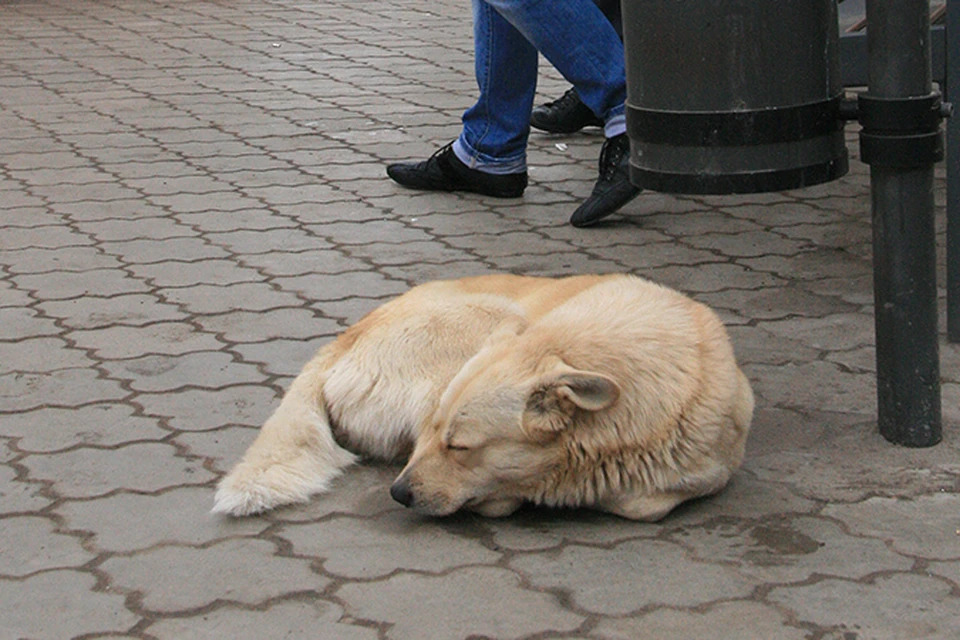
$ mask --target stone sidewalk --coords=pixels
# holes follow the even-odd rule
[[[942,344],[944,443],[927,450],[891,446],[876,433],[868,185],[866,168],[854,159],[849,176],[829,185],[794,192],[722,198],[644,194],[599,229],[574,230],[566,219],[592,187],[600,135],[531,136],[531,187],[519,201],[407,191],[386,179],[383,166],[394,159],[424,157],[457,134],[460,114],[475,96],[468,3],[458,0],[300,1],[4,0],[0,2],[0,638],[535,638],[888,639],[960,638],[960,347]],[[745,466],[722,495],[685,506],[659,524],[639,524],[591,512],[529,510],[501,521],[464,516],[427,520],[395,506],[386,492],[396,468],[358,466],[329,495],[261,517],[232,520],[209,516],[215,482],[240,455],[293,376],[316,348],[370,309],[418,282],[498,271],[551,275],[626,270],[672,285],[715,307],[728,324],[759,402]],[[566,85],[544,64],[541,96],[557,96]]]

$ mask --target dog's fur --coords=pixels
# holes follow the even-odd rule
[[[490,516],[508,515],[525,502],[555,506],[589,506],[639,520],[659,520],[680,502],[720,491],[740,464],[755,403],[749,383],[738,367],[724,327],[712,310],[674,291],[631,275],[581,276],[557,279],[496,275],[424,284],[375,310],[322,349],[303,370],[240,463],[219,484],[214,511],[243,516],[297,501],[328,489],[330,482],[361,455],[390,460],[409,455],[409,461],[390,491],[397,500],[427,515],[445,515],[464,508]]]

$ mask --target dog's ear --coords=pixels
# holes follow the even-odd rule
[[[602,374],[574,369],[558,359],[535,384],[527,400],[524,421],[525,427],[532,430],[555,432],[569,427],[577,410],[596,412],[610,407],[619,399],[620,389],[616,382]]]

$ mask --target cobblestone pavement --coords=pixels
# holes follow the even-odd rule
[[[876,433],[868,175],[857,160],[846,178],[818,188],[764,195],[708,198],[644,194],[603,227],[575,231],[566,219],[592,187],[600,134],[531,137],[531,187],[519,201],[415,192],[396,187],[383,174],[388,160],[423,157],[458,134],[459,115],[475,96],[468,2],[398,0],[194,0],[0,0],[0,637],[245,638],[778,638],[960,638],[960,347],[942,344],[944,443],[915,451],[889,445]],[[233,520],[209,516],[215,482],[240,455],[295,373],[315,349],[374,306],[424,280],[502,271],[535,275],[628,270],[674,286],[720,310],[758,395],[758,408],[744,468],[721,495],[685,506],[658,524],[639,524],[591,512],[529,510],[499,521],[466,515],[437,520],[420,518],[392,503],[387,492],[395,467],[358,466],[327,496],[262,517]],[[566,85],[544,64],[541,96],[556,96]]]

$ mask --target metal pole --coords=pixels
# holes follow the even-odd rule
[[[933,182],[934,161],[922,159],[912,162],[890,161],[884,156],[907,149],[910,156],[914,150],[908,132],[894,122],[892,134],[879,124],[877,135],[867,133],[871,128],[862,113],[865,106],[876,107],[881,122],[892,122],[891,114],[902,108],[910,110],[919,98],[927,98],[932,91],[928,0],[866,0],[868,46],[869,102],[861,99],[862,152],[867,150],[866,142],[876,143],[870,160],[871,172],[879,429],[884,438],[901,445],[917,447],[932,446],[941,440],[940,376],[939,371]]]
[[[947,291],[947,334],[950,342],[960,342],[960,114],[949,120],[947,126],[947,233],[946,263]],[[945,39],[945,72],[947,96],[951,102],[957,103],[960,96],[960,0],[949,0],[947,4]]]

